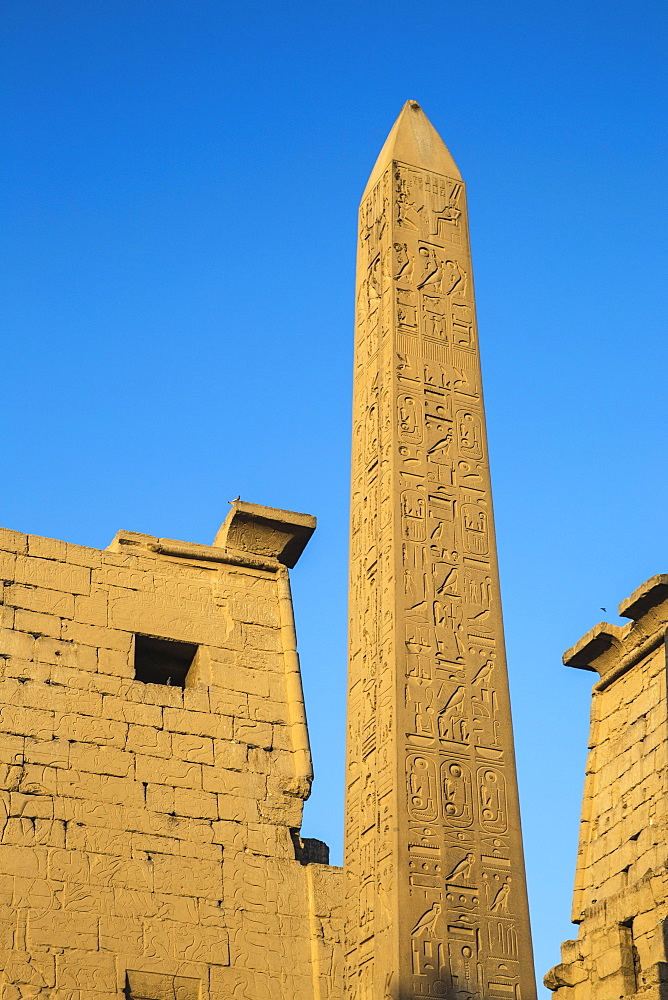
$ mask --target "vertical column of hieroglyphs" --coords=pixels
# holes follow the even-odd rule
[[[384,148],[362,203],[358,270],[352,511],[350,683],[346,862],[347,870],[347,990],[362,1000],[390,997],[527,998],[535,996],[493,528],[464,188],[454,161],[417,104],[408,102]]]
[[[379,964],[379,949],[384,949],[384,967],[391,968],[388,935],[391,918],[390,894],[392,885],[393,845],[389,837],[392,821],[396,822],[395,754],[390,745],[394,737],[395,686],[392,660],[394,617],[390,611],[395,571],[392,559],[392,386],[391,382],[393,302],[390,267],[391,231],[391,171],[389,167],[361,204],[358,255],[357,311],[355,352],[350,606],[349,721],[346,812],[346,942],[345,989],[352,994],[371,996],[375,965]],[[383,826],[379,828],[378,813],[383,810]]]

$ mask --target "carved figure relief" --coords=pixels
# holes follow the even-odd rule
[[[475,860],[475,855],[470,851],[458,862],[446,877],[446,882],[450,882],[460,879],[465,882],[469,881],[471,874],[471,870]]]
[[[508,912],[508,903],[511,886],[511,877],[509,876],[495,895],[490,907],[491,912],[500,914]]]
[[[418,920],[411,932],[414,938],[421,936],[432,938],[439,936],[437,930],[442,911],[442,906],[438,903],[434,903]]]
[[[430,235],[436,237],[452,238],[453,230],[458,229],[461,211],[458,205],[463,189],[463,183],[456,181],[451,181],[433,175],[427,186],[429,193],[430,223]]]
[[[395,256],[394,280],[410,283],[412,282],[414,263],[414,258],[406,243],[401,243],[395,242],[393,247]]]
[[[422,194],[419,188],[419,177],[413,172],[398,166],[395,172],[395,194],[396,218],[398,225],[409,230],[418,231],[420,227],[421,218],[424,208]]]
[[[427,289],[430,293],[439,295],[444,291],[443,286],[445,264],[438,252],[435,248],[426,245],[422,245],[417,249],[422,261],[422,271],[419,276],[418,289]]]

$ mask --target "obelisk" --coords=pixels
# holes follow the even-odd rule
[[[535,991],[494,533],[464,185],[450,153],[416,102],[406,103],[379,156],[361,201],[357,272],[351,532],[350,630],[346,827],[346,996],[358,1000],[402,1000],[429,997],[457,1000],[532,1000]]]

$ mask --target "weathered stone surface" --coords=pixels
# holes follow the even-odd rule
[[[381,152],[361,201],[358,255],[354,406],[350,603],[350,661],[346,823],[345,988],[360,1000],[418,997],[535,997],[500,604],[464,186],[452,157],[418,105],[408,101]]]
[[[83,1000],[128,996],[143,1000],[255,1000],[260,997],[336,1000],[341,994],[341,870],[296,857],[294,836],[312,777],[286,564],[293,564],[314,528],[314,518],[244,504],[230,513],[235,543],[208,547],[121,531],[108,551],[97,551],[1,530],[3,626],[0,636],[0,798],[0,996],[5,1000],[39,996]],[[183,688],[135,679],[136,633],[197,645]]]
[[[668,976],[666,972],[666,922],[668,914],[666,783],[667,753],[666,626],[668,622],[668,576],[655,576],[619,605],[619,615],[633,620],[626,627],[600,623],[563,655],[565,664],[600,673],[593,690],[590,735],[571,920],[579,925],[578,940],[563,942],[561,963],[546,973],[544,984],[563,1000],[605,1000],[634,997],[655,1000],[668,996]]]

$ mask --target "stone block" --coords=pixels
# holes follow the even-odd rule
[[[99,672],[125,679],[129,681],[134,680],[135,674],[134,667],[130,661],[129,650],[100,648],[98,651],[98,668]]]
[[[91,953],[85,950],[88,943],[88,938],[84,940],[73,940],[70,945],[71,949],[56,957],[56,979],[59,990],[80,990],[84,996],[90,995],[93,999],[95,990],[114,995],[116,983],[115,961],[112,956],[96,950]]]
[[[248,753],[248,765],[250,771],[278,777],[291,778],[298,774],[298,768],[296,762],[295,755],[289,751],[269,751],[250,747]]]
[[[213,741],[210,737],[195,736],[187,734],[173,733],[171,742],[174,756],[182,760],[209,765],[213,765],[214,759]]]
[[[36,794],[26,794],[19,792],[11,792],[9,798],[9,815],[17,817],[27,817],[45,819],[52,819],[54,816],[54,804],[52,796],[44,796]]]
[[[223,850],[221,845],[210,843],[199,843],[190,839],[180,841],[180,856],[189,858],[192,857],[214,862],[220,866],[223,862]]]
[[[13,582],[15,578],[16,563],[17,557],[14,553],[0,550],[0,579],[9,583]]]
[[[234,717],[238,719],[246,719],[250,718],[248,705],[249,701],[247,694],[241,692],[233,691],[212,686],[209,690],[209,695],[211,710],[212,713],[218,716]]]
[[[233,740],[214,740],[214,769],[220,768],[233,771],[245,771],[247,766],[248,752],[247,745]]]
[[[216,766],[216,767],[203,767],[202,777],[204,790],[227,795],[260,798],[266,793],[265,786],[265,776],[261,773],[252,773],[241,768],[237,771]]]
[[[128,970],[127,974],[128,994],[135,1000],[200,1000],[201,979],[182,976],[175,976],[157,972],[148,972]]]
[[[32,535],[27,535],[28,550],[28,554],[34,557],[53,560],[60,562],[66,562],[67,558],[67,543],[61,540]]]
[[[218,815],[217,797],[212,792],[195,790],[188,788],[174,788],[174,811],[181,817],[216,819]]]
[[[98,920],[89,913],[55,911],[45,912],[30,912],[28,919],[28,941],[31,946],[69,949],[76,945],[78,949],[86,951],[97,951],[98,943]]]
[[[289,725],[291,721],[289,707],[287,703],[284,699],[278,699],[259,697],[249,695],[249,716],[254,721],[270,723],[276,725]]]
[[[132,682],[122,694],[126,699],[139,703],[179,709],[183,709],[183,691],[180,687],[138,682]],[[134,677],[134,668],[131,669]]]
[[[120,858],[109,855],[89,854],[91,883],[109,887],[119,887],[141,891],[153,892],[154,886],[153,867],[152,863],[144,859]]]
[[[12,629],[2,629],[0,632],[0,656],[14,656],[29,661],[34,659],[35,645],[35,639],[33,635],[16,631]]]
[[[246,824],[258,822],[260,817],[257,798],[251,798],[235,795],[217,794],[218,819],[242,824]]]
[[[48,847],[63,848],[65,844],[65,825],[61,821],[23,816],[21,817],[8,817],[2,836],[2,842],[16,846],[37,847],[43,846]]]
[[[210,713],[211,710],[208,687],[192,687],[187,683],[183,693],[183,705],[184,709],[203,713]],[[188,676],[188,681],[190,680],[190,672]]]
[[[99,930],[100,950],[123,955],[140,955],[143,950],[143,930],[141,920],[124,916],[104,915],[100,919]]]
[[[167,855],[156,855],[153,859],[153,866],[155,891],[186,896],[193,896],[211,899],[218,899],[222,897],[223,888],[222,879],[222,866],[218,863],[195,858],[177,858]]]
[[[90,571],[87,567],[71,565],[63,562],[40,558],[18,555],[16,559],[14,577],[16,582],[72,594],[88,594],[90,589]]]
[[[172,734],[149,725],[139,725],[129,724],[126,744],[126,749],[132,752],[149,756],[166,758],[172,756]],[[155,706],[137,706],[153,709]]]
[[[162,708],[157,705],[152,705],[128,701],[121,697],[108,695],[104,697],[101,713],[107,718],[143,726],[154,727],[158,729],[162,729]]]
[[[232,720],[227,717],[207,713],[164,708],[164,727],[171,732],[221,739],[232,739]]]
[[[102,696],[97,692],[48,683],[29,681],[20,685],[20,703],[27,707],[42,709],[54,712],[61,715],[68,715],[75,713],[79,715],[95,717],[101,715],[102,705]]]
[[[56,736],[82,742],[97,744],[101,746],[114,746],[120,748],[125,746],[128,728],[127,724],[102,718],[74,713],[63,714],[58,718],[54,727],[54,732]]]
[[[44,951],[32,952],[13,950],[7,960],[4,970],[4,980],[6,984],[15,984],[21,988],[27,987],[34,991],[55,986],[55,956]],[[24,989],[19,989],[18,993],[19,997]]]
[[[121,651],[127,654],[130,649],[133,634],[118,629],[106,628],[75,622],[63,621],[62,638],[94,647]]]
[[[120,829],[112,829],[96,826],[91,826],[69,822],[67,829],[67,849],[81,852],[87,855],[98,854],[106,854],[121,858],[129,858],[132,853],[132,842],[128,836],[127,831]]]
[[[19,783],[19,791],[26,795],[31,795],[51,797],[56,797],[59,793],[58,781],[59,769],[41,765],[34,765],[28,764],[23,767],[23,773]]]
[[[136,775],[137,781],[169,785],[175,787],[183,787],[197,789],[202,788],[202,774],[201,765],[179,760],[173,757],[166,759],[140,755],[136,755]]]
[[[61,635],[61,619],[54,616],[26,610],[17,609],[15,613],[15,618],[14,627],[21,632],[30,632],[35,638],[39,636],[47,636],[58,639]]]
[[[247,624],[242,624],[242,641],[244,650],[254,650],[265,651],[271,653],[275,653],[280,651],[280,644],[281,638],[279,629]]]
[[[246,823],[227,820],[219,820],[213,823],[213,834],[215,843],[222,845],[226,850],[229,848],[234,850],[241,851],[245,850],[247,843],[247,838],[248,828]]]
[[[108,621],[108,595],[106,591],[92,589],[90,596],[76,596],[74,617],[79,623],[106,628]]]
[[[23,554],[27,553],[27,542],[28,540],[26,535],[6,528],[0,528],[0,550],[6,552]]]
[[[234,740],[247,744],[248,746],[270,750],[273,745],[273,728],[271,723],[247,720],[235,720],[234,729]]]
[[[0,762],[10,764],[20,763],[24,753],[25,745],[25,737],[6,734],[0,734]]]
[[[70,619],[74,617],[74,598],[72,594],[36,587],[29,587],[24,585],[16,584],[6,588],[4,598],[6,603],[14,607]]]
[[[146,786],[146,804],[149,809],[158,812],[169,814],[175,811],[175,788],[171,786],[149,783]]]
[[[85,566],[95,570],[102,565],[103,559],[103,553],[99,550],[73,544],[67,542],[67,552],[66,561],[73,564]]]
[[[45,740],[50,739],[54,732],[54,713],[35,709],[9,705],[2,705],[0,709],[0,731],[8,734],[32,736]]]
[[[97,651],[94,647],[69,641],[60,641],[47,637],[39,637],[34,644],[34,659],[55,665],[62,668],[71,668],[83,672],[96,670],[98,660]]]

